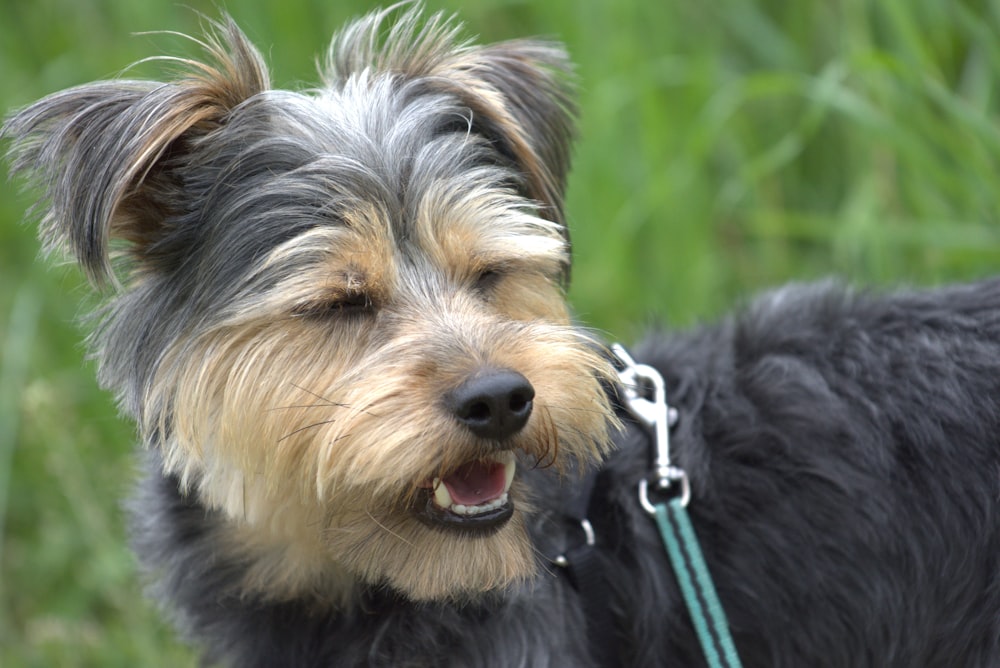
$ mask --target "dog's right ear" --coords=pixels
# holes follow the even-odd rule
[[[139,256],[163,234],[164,222],[175,206],[182,186],[175,172],[192,140],[223,123],[228,112],[248,98],[269,88],[268,75],[263,59],[231,19],[215,24],[201,45],[210,57],[208,64],[190,60],[166,59],[181,64],[187,72],[171,83],[120,80],[93,83],[51,95],[10,116],[0,134],[11,139],[12,174],[23,173],[42,188],[40,235],[47,249],[68,249],[96,285],[115,280],[108,243],[113,237],[129,242],[127,252]]]

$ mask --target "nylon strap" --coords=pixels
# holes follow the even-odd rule
[[[701,552],[697,538],[685,507],[680,499],[676,498],[665,504],[655,504],[655,515],[657,523],[705,657],[710,668],[741,668],[741,663],[731,636],[727,619]]]

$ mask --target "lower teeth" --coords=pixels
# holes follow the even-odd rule
[[[478,505],[468,506],[460,504],[452,504],[447,510],[457,514],[467,516],[471,516],[495,510],[500,508],[508,503],[508,494],[505,493],[496,499],[490,502]]]

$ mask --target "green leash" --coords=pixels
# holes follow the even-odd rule
[[[666,503],[651,504],[649,497],[649,480],[643,479],[638,486],[641,506],[655,519],[709,668],[741,668],[741,663],[730,633],[728,622],[703,556],[686,508],[690,498],[690,484],[684,471],[671,465],[669,449],[669,426],[676,417],[668,406],[662,376],[652,367],[637,364],[620,345],[614,344],[612,351],[624,367],[619,373],[625,396],[627,409],[640,422],[652,430],[656,446],[656,479],[654,485],[658,492],[663,493],[680,483],[680,494]]]
[[[675,573],[708,664],[712,668],[739,668],[741,664],[729,630],[729,625],[700,550],[699,544],[686,510],[680,499],[673,499],[667,504],[655,505],[657,523]]]

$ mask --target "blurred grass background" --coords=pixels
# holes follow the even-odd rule
[[[778,0],[477,0],[439,0],[429,7],[457,11],[484,41],[539,34],[567,42],[581,81],[581,134],[568,198],[576,258],[571,299],[581,319],[617,338],[632,340],[654,320],[681,326],[714,317],[762,286],[835,274],[861,284],[933,283],[982,276],[1000,268],[1000,225],[995,180],[1000,168],[1000,1],[908,0],[793,2]],[[96,387],[74,320],[93,302],[77,270],[40,261],[32,228],[18,223],[33,197],[10,184],[0,184],[0,600],[0,666],[182,666],[195,664],[143,597],[125,541],[120,503],[132,478],[132,426],[118,419],[110,398]],[[183,40],[132,34],[163,29],[198,32],[197,10],[215,16],[214,1],[3,0],[0,4],[0,108],[11,109],[68,86],[114,76],[128,63],[164,51],[192,53]],[[232,0],[228,9],[268,56],[278,86],[312,85],[315,62],[336,26],[373,5],[355,0]]]

